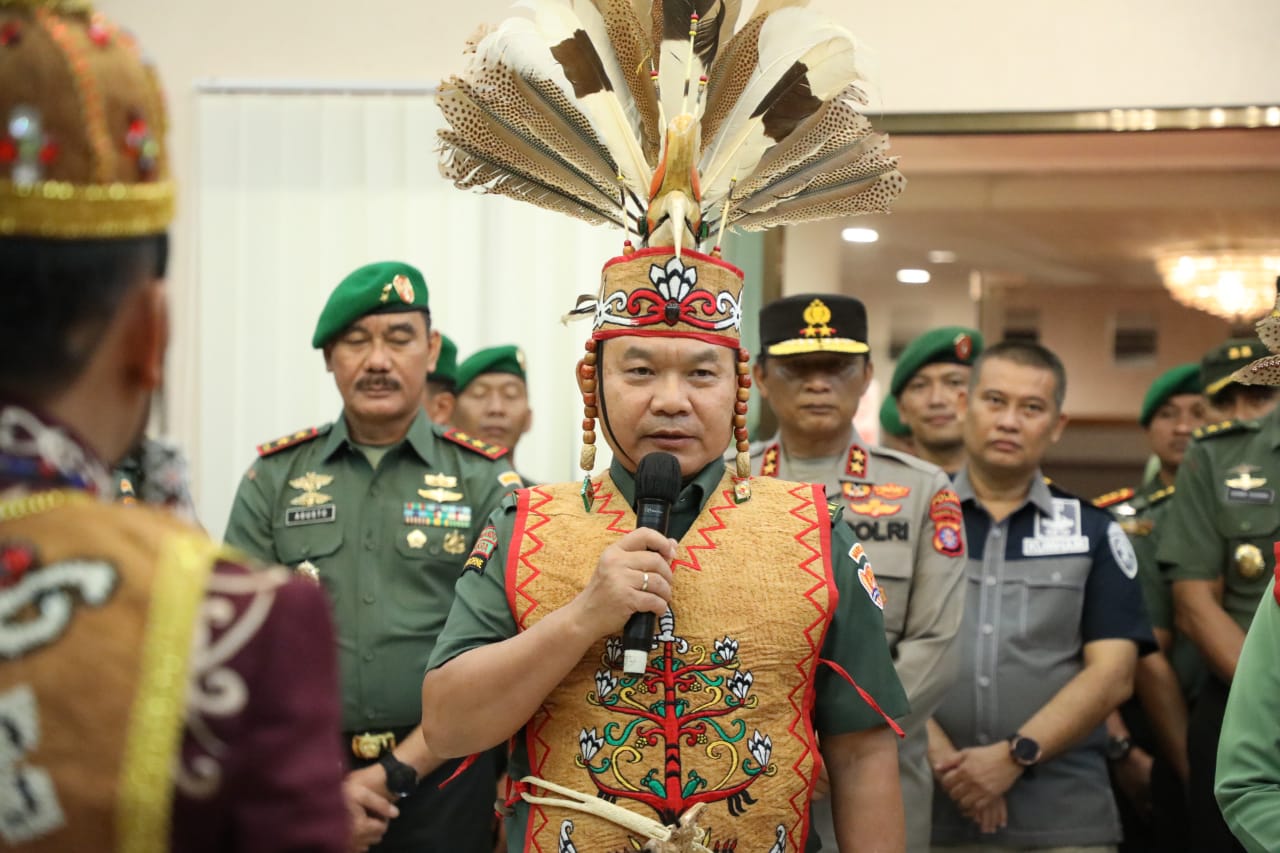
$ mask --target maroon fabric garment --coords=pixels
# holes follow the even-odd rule
[[[232,604],[235,614],[226,625],[211,627],[209,648],[231,653],[208,670],[193,673],[193,703],[189,708],[174,808],[173,849],[187,853],[234,851],[238,853],[345,850],[347,817],[340,790],[345,767],[339,739],[339,712],[335,644],[328,605],[319,586],[294,578],[271,591],[270,612],[247,641],[232,650],[238,629],[254,628],[253,607],[262,605],[262,593],[225,591],[253,574],[242,566],[219,562],[206,597],[206,604]],[[201,709],[224,700],[217,687],[227,677],[242,679],[246,691],[240,709],[221,715]],[[200,758],[216,762],[221,776],[215,792],[203,795]]]

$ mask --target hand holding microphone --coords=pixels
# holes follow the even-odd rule
[[[653,452],[641,459],[636,472],[636,502],[637,530],[646,529],[654,530],[665,536],[669,525],[671,507],[678,497],[681,483],[679,461],[671,453]],[[645,670],[654,634],[655,613],[646,610],[634,612],[628,619],[623,631],[624,673],[631,675],[642,674]],[[647,573],[642,577],[641,591],[646,593],[650,577]]]

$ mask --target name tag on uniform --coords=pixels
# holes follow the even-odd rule
[[[286,510],[285,526],[298,526],[325,523],[332,523],[336,521],[336,506],[331,504],[312,507],[297,507]]]
[[[1034,537],[1023,538],[1023,555],[1031,557],[1086,553],[1090,550],[1088,538],[1083,535],[1080,505],[1076,499],[1052,498],[1053,511],[1052,515],[1037,514],[1034,521]]]
[[[1226,490],[1226,501],[1234,503],[1241,503],[1259,505],[1270,505],[1274,503],[1276,493],[1271,489],[1245,489],[1228,486]]]

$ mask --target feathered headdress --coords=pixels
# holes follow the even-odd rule
[[[1248,365],[1237,370],[1230,377],[1232,381],[1248,385],[1280,385],[1280,276],[1276,281],[1277,294],[1276,302],[1272,310],[1256,322],[1255,328],[1259,337],[1272,353],[1256,360]]]
[[[572,312],[595,318],[581,379],[585,405],[583,468],[594,465],[595,344],[613,335],[641,333],[696,337],[739,350],[739,397],[734,420],[743,493],[749,469],[745,400],[750,382],[747,353],[740,349],[742,272],[721,260],[719,244],[726,226],[755,231],[779,225],[885,210],[905,185],[883,138],[857,110],[866,101],[858,85],[857,46],[851,33],[795,0],[764,0],[736,33],[741,0],[520,0],[529,16],[508,19],[470,43],[467,71],[444,82],[437,100],[451,127],[441,131],[443,174],[461,188],[506,195],[594,223],[609,223],[627,231],[624,253],[603,268],[601,293]]]

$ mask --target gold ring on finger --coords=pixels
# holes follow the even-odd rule
[[[642,578],[642,582],[641,591],[646,592],[648,588],[649,582],[649,573],[645,572]]]

